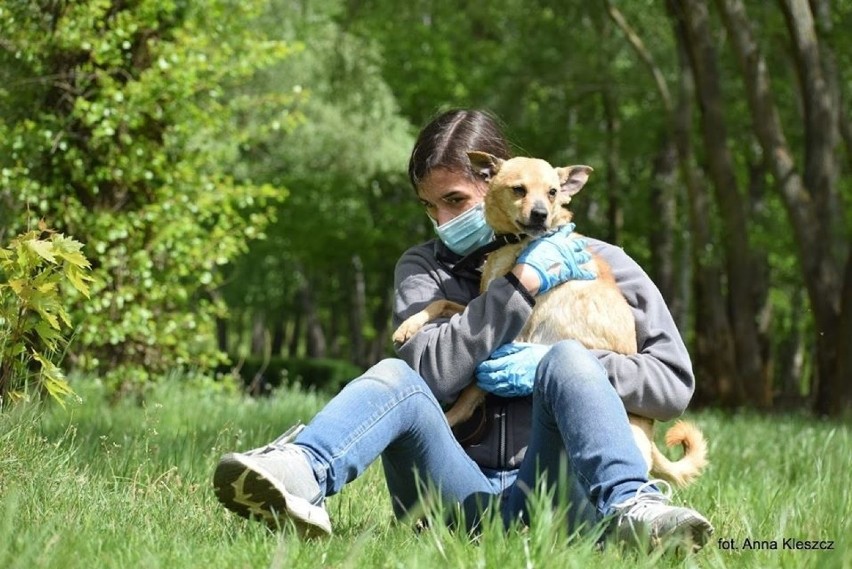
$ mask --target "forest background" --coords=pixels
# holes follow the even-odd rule
[[[100,378],[114,395],[136,393],[172,374],[212,390],[225,384],[213,375],[234,369],[248,382],[296,382],[331,389],[392,351],[389,339],[394,263],[405,248],[432,237],[432,230],[406,179],[406,163],[417,129],[443,108],[487,108],[502,120],[518,154],[542,157],[555,165],[589,163],[596,172],[574,205],[579,231],[620,245],[644,267],[662,291],[689,346],[698,379],[697,404],[809,409],[820,415],[842,415],[852,404],[852,115],[852,37],[852,3],[847,0],[559,2],[506,0],[484,2],[363,0],[12,1],[0,4],[0,245],[9,264],[0,269],[0,397],[20,394],[43,373],[63,381],[60,369]],[[36,273],[62,261],[69,286],[38,281]],[[91,267],[56,243],[52,230],[80,242]],[[22,323],[25,303],[33,304],[31,330]],[[42,264],[34,273],[14,276],[27,263]],[[14,238],[31,230],[29,245]]]

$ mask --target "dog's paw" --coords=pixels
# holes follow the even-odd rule
[[[409,339],[410,336],[404,324],[395,331],[392,337],[392,342],[401,344],[404,343]]]
[[[395,343],[404,343],[416,334],[429,320],[429,315],[424,312],[420,312],[410,317],[401,324],[394,333],[392,338]]]
[[[394,333],[392,337],[393,342],[401,344],[407,342],[416,332],[421,327],[409,319],[402,324]]]

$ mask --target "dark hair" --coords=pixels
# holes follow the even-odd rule
[[[435,168],[442,168],[473,177],[467,155],[468,151],[483,151],[504,159],[511,158],[508,143],[496,118],[484,111],[476,110],[453,109],[440,114],[421,130],[410,156],[408,171],[410,180],[415,191],[423,178]]]

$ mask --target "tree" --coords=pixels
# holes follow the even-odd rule
[[[843,285],[852,260],[849,235],[837,187],[837,177],[840,169],[839,138],[840,109],[837,77],[825,75],[837,70],[825,60],[830,57],[820,43],[811,6],[806,0],[781,0],[779,4],[785,16],[797,74],[803,112],[800,118],[805,131],[804,166],[797,165],[794,151],[789,145],[773,95],[767,64],[758,45],[744,7],[738,0],[718,0],[716,4],[722,15],[743,74],[755,133],[771,169],[794,232],[797,252],[816,325],[816,392],[815,407],[818,412],[835,414],[852,404],[852,390],[841,364],[843,355],[852,349],[852,340],[842,332],[843,323],[851,317],[844,313],[850,305],[847,295],[851,285]]]
[[[687,270],[692,277],[688,282],[694,297],[694,321],[698,323],[694,335],[695,366],[700,400],[712,400],[730,405],[744,400],[743,386],[738,381],[730,324],[722,289],[722,269],[717,258],[706,253],[712,250],[712,228],[707,213],[711,201],[703,176],[695,163],[695,153],[692,138],[692,102],[694,98],[693,70],[687,53],[683,21],[672,1],[666,6],[673,18],[674,48],[679,66],[676,78],[678,87],[673,96],[666,73],[635,28],[614,4],[607,2],[607,12],[650,74],[666,119],[660,127],[660,149],[654,161],[653,208],[660,216],[659,224],[653,229],[650,238],[654,271],[652,275],[672,308],[681,329],[687,330],[683,314],[679,319],[674,309],[685,295],[676,295],[675,273]],[[676,220],[679,202],[685,202],[689,232],[689,256],[691,263],[678,271],[674,269],[676,245],[674,238],[679,228]],[[682,300],[684,310],[688,304]],[[677,200],[681,194],[685,199]]]
[[[238,182],[220,166],[233,160],[236,150],[237,105],[258,105],[257,100],[225,99],[225,87],[251,77],[255,71],[290,54],[288,45],[256,36],[253,27],[262,2],[202,2],[89,0],[81,2],[13,2],[0,6],[0,67],[5,75],[0,98],[0,201],[14,215],[2,231],[18,231],[32,215],[45,217],[50,225],[83,241],[93,266],[92,301],[76,308],[74,321],[81,322],[71,360],[83,368],[104,371],[115,385],[146,380],[177,366],[209,366],[221,357],[212,338],[213,317],[223,308],[206,293],[220,279],[217,269],[244,250],[249,239],[259,236],[270,216],[269,204],[283,196],[282,188]]]
[[[802,124],[807,136],[789,140],[789,158],[794,163],[802,156],[804,177],[813,179],[799,203],[808,206],[792,213],[789,190],[771,191],[795,182],[795,168],[783,171],[773,161],[786,156],[771,153],[756,132],[764,122],[747,96],[750,78],[738,70],[735,41],[731,51],[723,39],[734,39],[746,26],[726,24],[725,34],[704,1],[670,1],[668,23],[660,11],[622,3],[626,21],[646,37],[641,69],[634,55],[618,47],[598,5],[560,5],[558,9],[547,1],[521,4],[510,0],[474,6],[451,0],[403,5],[381,0],[348,3],[348,25],[384,46],[384,76],[399,98],[403,113],[420,125],[440,106],[486,106],[505,120],[522,153],[555,160],[580,159],[595,166],[591,187],[577,201],[582,228],[592,235],[614,235],[623,211],[621,243],[658,281],[673,306],[687,306],[692,310],[677,317],[692,343],[704,401],[770,406],[775,397],[798,396],[814,388],[811,379],[830,377],[831,386],[822,382],[817,407],[822,409],[832,396],[846,392],[833,368],[848,369],[850,346],[832,330],[849,326],[843,275],[848,264],[849,219],[844,219],[842,191],[850,190],[838,161],[837,136],[831,128],[819,129],[835,118],[849,155],[852,128],[836,101],[842,100],[840,73],[850,64],[843,36],[832,32],[850,21],[849,5],[826,1],[781,3],[782,12],[770,4],[752,7],[755,17],[750,23],[763,26],[759,42],[773,56],[765,65],[799,70],[800,81],[788,76],[772,87],[780,102],[781,124]],[[812,321],[808,307],[797,306],[798,291],[805,282],[810,307],[821,306]],[[672,184],[672,152],[677,156],[683,192]],[[791,368],[784,360],[790,354],[805,354],[799,363],[791,362],[795,380],[784,379]],[[799,239],[803,224],[818,238]],[[807,355],[813,347],[818,355],[812,368]],[[691,294],[681,284],[692,276]],[[639,54],[634,36],[628,48]],[[800,61],[792,66],[787,53]],[[595,193],[600,182],[607,191]]]
[[[413,137],[409,123],[399,115],[396,100],[382,77],[375,45],[350,33],[336,19],[341,9],[340,1],[304,3],[273,2],[263,23],[266,34],[303,47],[299,53],[266,71],[245,89],[299,94],[290,112],[298,117],[294,128],[268,132],[260,142],[246,147],[239,160],[241,176],[291,188],[291,196],[277,210],[277,221],[267,229],[268,239],[254,244],[247,255],[232,266],[223,294],[236,315],[242,313],[257,324],[253,353],[261,356],[269,346],[273,354],[344,357],[365,367],[387,351],[393,264],[406,245],[398,236],[411,229],[417,204],[403,176]],[[246,343],[228,342],[234,354],[248,349]],[[233,318],[226,327],[234,332],[247,324]]]
[[[686,0],[679,5],[683,15],[684,38],[690,59],[695,85],[694,91],[700,110],[701,124],[708,174],[713,186],[723,226],[722,239],[728,286],[726,292],[736,364],[740,383],[747,400],[761,407],[771,407],[772,395],[765,345],[766,339],[759,327],[758,313],[767,296],[762,267],[766,262],[763,254],[756,251],[750,241],[749,219],[746,198],[740,190],[729,138],[718,56],[711,36],[707,10],[701,1]]]

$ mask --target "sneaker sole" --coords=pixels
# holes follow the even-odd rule
[[[675,528],[663,535],[659,536],[654,536],[651,540],[651,545],[655,547],[672,548],[677,555],[683,555],[697,552],[703,548],[709,540],[713,532],[713,527],[708,521],[694,516],[689,516],[688,519],[678,521]]]
[[[286,488],[261,467],[237,454],[223,456],[216,469],[213,478],[214,491],[220,503],[230,510],[245,518],[262,520],[272,529],[278,529],[285,524],[287,518],[292,520],[299,534],[304,537],[322,537],[331,535],[332,531],[329,517],[324,508],[314,505],[307,500],[287,492]]]

